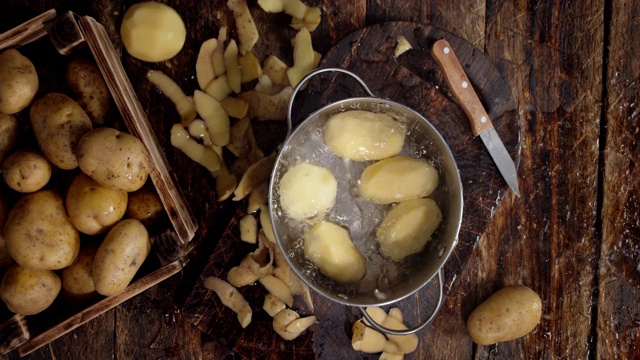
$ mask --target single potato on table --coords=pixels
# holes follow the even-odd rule
[[[37,191],[44,187],[50,180],[52,171],[49,161],[41,153],[31,150],[20,150],[13,153],[6,159],[2,165],[2,174],[8,186],[14,190],[23,193],[28,193]]]
[[[116,295],[125,290],[146,258],[150,251],[151,245],[147,231],[140,221],[133,219],[126,219],[115,225],[109,232],[96,253],[92,266],[92,277],[97,292],[103,295],[108,296]]]
[[[34,102],[30,109],[30,121],[38,144],[49,161],[60,169],[67,170],[75,169],[78,165],[78,160],[76,156],[76,148],[81,137],[92,128],[91,120],[78,103],[66,95],[58,93],[49,93]]]
[[[151,168],[145,146],[138,138],[109,127],[101,127],[88,132],[79,140],[77,148],[78,165],[82,171],[103,186],[129,192],[135,191],[141,188],[145,183]]]
[[[34,269],[56,270],[64,268],[72,264],[79,252],[80,242],[79,234],[67,216],[62,199],[58,194],[50,190],[42,190],[37,192],[24,195],[13,207],[9,213],[5,227],[5,240],[11,257],[20,265]]]
[[[59,277],[51,270],[33,269],[21,266],[16,264],[6,272],[0,284],[0,296],[11,312],[23,315],[34,315],[48,308],[54,301],[61,289],[61,282]]]
[[[35,67],[32,62],[18,51],[14,49],[10,49],[0,53],[0,113],[7,114],[14,114],[19,112],[25,108],[30,104],[38,90],[39,86],[39,82]]]
[[[96,235],[105,232],[121,219],[124,215],[127,208],[127,204],[128,196],[127,192],[102,186],[84,173],[79,173],[72,182],[67,192],[66,201],[66,207],[69,218],[75,227],[81,232],[90,235]]]
[[[513,340],[524,336],[533,330],[540,322],[542,314],[542,305],[540,297],[531,289],[522,285],[513,285],[501,289],[492,295],[482,303],[472,312],[467,321],[467,329],[474,342],[480,345],[488,345]]]

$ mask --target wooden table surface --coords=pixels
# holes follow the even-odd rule
[[[488,56],[511,88],[518,110],[522,145],[519,172],[521,198],[509,192],[499,206],[485,232],[481,234],[468,264],[448,291],[449,297],[429,330],[420,333],[420,349],[406,358],[433,359],[497,358],[501,359],[594,358],[640,358],[640,185],[640,167],[635,167],[640,157],[640,10],[632,1],[616,0],[553,1],[417,0],[389,1],[354,1],[308,0],[308,4],[323,7],[322,26],[312,34],[314,45],[322,54],[348,34],[367,25],[394,20],[418,22],[442,28],[469,41]],[[189,285],[215,244],[217,231],[210,218],[221,212],[213,200],[192,200],[193,211],[202,217],[191,264],[176,276],[29,355],[30,359],[218,359],[226,357],[229,351],[185,320],[179,306],[189,291]],[[465,320],[473,308],[502,286],[524,283],[542,297],[543,315],[540,325],[526,337],[492,346],[475,346],[465,331]],[[201,41],[214,36],[230,17],[224,1],[167,0],[187,21],[188,42],[179,56],[156,66],[170,73],[183,87],[195,88],[194,64]],[[119,47],[117,29],[129,1],[39,0],[2,0],[0,7],[0,33],[50,8],[91,15],[103,23]],[[271,32],[261,46],[273,47],[275,52],[291,56],[288,42],[293,31],[265,21],[262,30]],[[179,182],[188,199],[197,199],[199,180],[186,175]],[[136,63],[123,52],[123,62],[134,83],[144,80],[135,71]],[[192,165],[181,159],[171,159],[171,164],[179,174],[187,173]],[[164,148],[168,149],[168,127],[157,134]],[[139,94],[144,107],[150,106],[148,94]],[[16,351],[4,356],[8,359],[18,358]],[[214,220],[219,224],[227,219],[222,214]],[[253,11],[259,13],[254,1],[249,1]],[[273,17],[286,25],[286,17]]]

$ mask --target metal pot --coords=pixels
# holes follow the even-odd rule
[[[359,77],[343,69],[330,68],[315,71],[304,78],[293,91],[288,108],[288,132],[286,141],[282,146],[271,176],[269,192],[269,207],[273,229],[277,244],[291,268],[310,288],[331,300],[349,306],[357,306],[373,327],[388,334],[405,335],[417,331],[427,325],[435,316],[442,302],[443,292],[443,279],[442,268],[457,242],[463,211],[462,186],[457,165],[450,149],[438,131],[423,117],[412,109],[392,101],[375,97]],[[357,109],[386,113],[404,124],[407,131],[402,154],[426,159],[435,165],[440,175],[440,184],[431,196],[438,204],[443,214],[442,224],[422,251],[398,263],[384,258],[379,252],[374,233],[388,209],[388,205],[378,205],[357,197],[355,193],[357,182],[364,168],[373,162],[358,162],[338,157],[325,145],[323,135],[324,124],[331,115],[350,109]],[[280,209],[279,196],[279,181],[290,166],[305,161],[328,168],[338,180],[338,193],[336,204],[324,218],[348,228],[353,242],[367,258],[367,273],[364,279],[354,284],[339,284],[321,274],[304,256],[302,236],[313,224],[293,221]],[[371,97],[350,98],[330,104],[312,113],[292,132],[291,112],[294,100],[300,90],[312,77],[327,72],[336,72],[348,75],[357,81]],[[436,307],[429,317],[416,326],[404,331],[388,329],[374,322],[364,310],[365,306],[384,306],[410,296],[431,281],[438,274],[438,299]]]

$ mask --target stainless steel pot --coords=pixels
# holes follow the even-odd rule
[[[388,334],[403,335],[415,332],[427,325],[435,316],[442,302],[443,292],[443,266],[456,244],[462,218],[463,204],[462,186],[457,165],[450,149],[438,131],[423,117],[412,109],[392,101],[375,97],[359,77],[344,69],[330,68],[315,71],[304,78],[293,91],[288,108],[288,131],[287,138],[281,149],[272,173],[269,191],[269,206],[272,224],[277,243],[290,267],[310,288],[331,300],[349,306],[357,306],[373,327]],[[385,113],[404,124],[407,130],[404,148],[402,154],[425,159],[433,163],[440,172],[440,184],[431,196],[438,204],[443,214],[442,224],[422,251],[398,263],[384,258],[379,252],[374,233],[388,209],[388,205],[377,205],[358,197],[355,191],[360,174],[370,162],[359,162],[339,158],[328,149],[323,138],[324,124],[331,115],[353,109]],[[328,168],[338,180],[338,193],[336,204],[324,218],[348,228],[353,242],[367,258],[367,273],[364,279],[354,284],[339,284],[321,274],[304,256],[302,236],[313,224],[293,221],[280,209],[279,196],[279,181],[290,166],[305,161]],[[314,112],[292,132],[291,112],[295,98],[302,87],[313,77],[328,72],[336,72],[348,75],[357,81],[370,96],[351,98],[333,103]],[[417,326],[403,331],[392,330],[375,323],[363,308],[367,306],[384,306],[406,298],[420,289],[433,279],[438,274],[438,299],[434,311]]]

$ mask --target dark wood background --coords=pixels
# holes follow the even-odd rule
[[[519,173],[522,198],[507,194],[478,242],[468,263],[449,290],[449,297],[429,331],[420,333],[421,347],[410,356],[415,359],[526,358],[640,358],[640,308],[638,304],[640,280],[640,168],[634,168],[640,157],[640,10],[632,1],[498,1],[464,0],[428,1],[307,1],[323,7],[322,25],[312,34],[315,46],[323,54],[352,31],[383,21],[398,20],[418,22],[442,28],[469,41],[488,56],[510,87],[517,104],[522,141]],[[156,359],[223,359],[228,351],[185,320],[179,308],[189,284],[194,282],[207,256],[232,211],[223,211],[200,191],[210,185],[209,175],[169,148],[167,136],[171,120],[155,129],[177,174],[191,174],[179,183],[198,215],[201,226],[192,260],[185,271],[32,354],[29,358]],[[542,324],[524,338],[493,346],[475,346],[466,333],[465,320],[472,309],[500,287],[520,282],[539,292],[543,302]],[[168,1],[186,19],[189,35],[182,55],[157,66],[176,78],[185,90],[194,89],[193,66],[201,41],[216,35],[218,27],[230,21],[224,1],[176,1]],[[109,30],[117,44],[117,28],[129,1],[39,0],[28,1],[4,0],[0,4],[0,31],[4,31],[52,7],[94,16]],[[287,42],[293,33],[272,21],[263,21],[261,46],[287,59],[291,56]],[[144,105],[162,98],[149,90],[139,72],[140,64],[124,54],[123,62]],[[149,116],[164,116],[171,108],[157,103]],[[286,25],[286,16],[274,15]],[[255,10],[256,19],[267,15]],[[5,358],[17,358],[17,353],[10,353]]]

